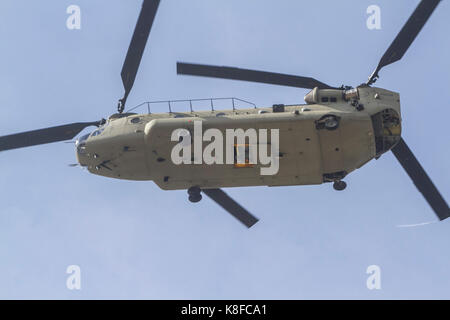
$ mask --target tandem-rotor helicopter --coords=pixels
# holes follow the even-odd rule
[[[182,63],[177,63],[177,74],[248,81],[301,88],[312,89],[305,97],[305,105],[275,105],[270,108],[259,108],[201,111],[156,113],[140,114],[124,112],[127,98],[132,88],[160,0],[144,0],[121,73],[125,92],[118,105],[118,113],[100,121],[74,123],[0,137],[0,151],[74,139],[81,131],[90,126],[97,126],[97,130],[76,139],[76,152],[78,163],[94,174],[112,178],[134,180],[151,180],[164,190],[188,189],[189,201],[196,202],[202,198],[201,193],[205,194],[249,228],[259,220],[220,189],[227,187],[308,185],[332,182],[335,190],[343,190],[347,186],[343,180],[348,174],[389,151],[393,153],[441,221],[450,216],[450,208],[401,136],[401,118],[399,93],[372,86],[379,77],[379,71],[384,67],[401,59],[441,0],[422,0],[383,56],[367,82],[355,87],[332,87],[313,78],[227,67]],[[171,161],[171,150],[176,142],[171,141],[171,133],[178,128],[192,129],[194,121],[201,121],[203,128],[215,128],[223,132],[228,129],[240,128],[244,130],[251,128],[279,130],[279,170],[275,175],[265,176],[260,174],[260,165],[206,164],[175,164]]]

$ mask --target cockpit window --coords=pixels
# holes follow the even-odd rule
[[[78,139],[79,143],[84,142],[88,138],[90,134],[86,134],[82,136]]]
[[[104,131],[104,127],[102,127],[96,130],[91,133],[91,137],[94,137],[99,135]]]

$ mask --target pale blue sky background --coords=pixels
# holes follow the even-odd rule
[[[160,190],[154,183],[110,180],[67,165],[75,162],[74,145],[59,143],[0,153],[0,298],[144,298],[245,299],[362,298],[450,298],[450,221],[413,228],[398,228],[397,225],[436,220],[434,214],[390,153],[353,173],[346,179],[349,185],[344,193],[335,192],[330,184],[315,186],[228,189],[229,193],[262,220],[248,231],[208,198],[196,205],[188,202],[185,191],[168,192]],[[331,85],[363,83],[419,1],[358,0],[332,1],[191,0],[187,1],[163,0],[129,101],[130,106],[148,100],[235,96],[266,106],[276,103],[302,103],[306,90],[240,82],[176,76],[175,64],[177,60],[243,67],[315,77]],[[128,1],[84,0],[34,1],[2,0],[0,4],[0,36],[2,43],[0,54],[0,135],[78,121],[94,121],[113,113],[123,92],[120,71],[141,5],[139,0]],[[450,146],[448,128],[450,113],[450,49],[449,30],[450,2],[443,1],[402,61],[382,70],[378,85],[401,93],[405,138],[445,197],[450,201]],[[80,5],[82,12],[82,30],[73,32],[66,29],[66,8],[71,4]],[[66,267],[72,264],[80,265],[82,272],[82,291],[69,291],[66,287]],[[372,32],[366,28],[366,8],[376,3],[382,8],[382,30]],[[382,274],[382,291],[371,291],[366,288],[366,268],[372,264],[380,265]]]

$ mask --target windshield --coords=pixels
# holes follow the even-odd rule
[[[99,135],[103,132],[106,126],[101,126],[101,127],[92,132],[90,135],[92,137]]]
[[[86,134],[82,136],[76,141],[79,143],[81,143],[85,141],[90,135],[91,134]]]

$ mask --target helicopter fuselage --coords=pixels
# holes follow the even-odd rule
[[[77,140],[77,160],[93,174],[112,178],[134,180],[152,180],[161,188],[166,190],[185,189],[195,186],[205,189],[226,187],[308,185],[341,180],[348,174],[389,150],[399,141],[401,133],[400,105],[399,94],[384,89],[365,86],[361,86],[352,90],[314,89],[305,98],[307,104],[236,110],[204,111],[182,113],[118,114],[111,116],[104,125],[92,133]],[[192,132],[197,121],[201,121],[203,131],[212,128],[217,129],[224,134],[227,129],[243,129],[268,130],[279,129],[279,168],[274,175],[261,175],[262,164],[175,164],[172,160],[172,150],[178,142],[171,139],[173,132],[178,129],[185,129]],[[202,151],[209,143],[203,142]],[[267,145],[272,143],[269,136]]]

